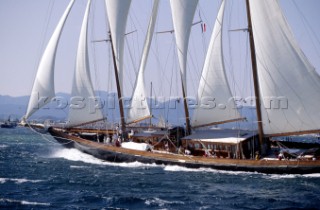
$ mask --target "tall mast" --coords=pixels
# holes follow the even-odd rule
[[[257,66],[256,56],[254,38],[253,36],[252,25],[251,17],[250,6],[249,0],[246,0],[247,14],[248,28],[250,45],[251,53],[252,70],[253,76],[254,90],[255,94],[256,112],[257,112],[258,128],[259,135],[260,149],[261,153],[263,154],[266,152],[264,148],[264,134],[262,124],[261,105],[260,93],[259,88],[259,84]]]
[[[151,81],[150,95],[150,117],[151,115],[149,125],[151,128],[152,124],[152,83]]]
[[[182,81],[182,91],[184,106],[185,115],[186,119],[186,135],[190,135],[191,133],[191,129],[190,120],[188,107],[187,102],[187,98],[185,93],[185,89]]]
[[[120,127],[122,134],[125,130],[125,123],[124,110],[122,101],[122,97],[120,85],[118,70],[116,61],[115,52],[113,46],[111,33],[109,33],[109,37],[111,44],[112,54],[114,67],[115,75],[117,90],[118,100],[120,112],[120,123],[121,123]]]

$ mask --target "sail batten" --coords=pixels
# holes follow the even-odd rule
[[[77,105],[73,104],[70,105],[68,120],[68,127],[75,126],[91,123],[102,120],[103,119],[103,115],[101,111],[101,106],[98,104],[99,102],[95,96],[90,74],[89,58],[88,51],[87,41],[88,29],[88,22],[91,0],[89,0],[86,9],[81,29],[78,48],[76,62],[72,91],[71,95],[74,99],[78,96]]]
[[[150,110],[146,99],[145,86],[144,72],[148,57],[153,36],[154,32],[155,25],[157,17],[159,2],[159,0],[155,0],[153,6],[152,12],[149,23],[143,51],[141,59],[137,78],[136,80],[134,89],[132,94],[131,103],[130,109],[128,109],[127,118],[127,124],[131,124],[150,118]]]
[[[198,105],[194,111],[191,124],[193,128],[212,125],[235,121],[242,119],[237,109],[234,101],[231,92],[226,76],[223,58],[222,39],[222,30],[225,1],[222,1],[215,23],[211,38],[202,73],[200,80],[197,97]]]
[[[320,127],[320,112],[317,105],[320,103],[320,77],[303,53],[298,44],[282,12],[278,1],[274,0],[266,1],[250,1],[250,7],[252,15],[252,22],[256,53],[260,87],[260,91],[262,98],[262,116],[264,133],[267,135],[298,133],[306,133],[311,130],[317,131]]]
[[[49,41],[40,61],[38,68],[36,77],[33,86],[32,92],[30,97],[26,114],[24,119],[28,119],[31,115],[42,107],[49,103],[51,99],[55,97],[54,76],[54,72],[55,62],[56,53],[59,41],[64,25],[73,5],[75,0],[71,0],[54,31]]]

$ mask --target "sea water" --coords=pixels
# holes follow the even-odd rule
[[[67,149],[56,143],[53,138],[44,134],[39,134],[27,128],[18,128],[14,129],[0,129],[0,209],[149,209],[320,209],[320,174],[298,175],[271,175],[258,173],[231,171],[223,171],[208,169],[189,169],[177,166],[161,166],[136,162],[132,163],[115,163],[102,161],[75,149]]]

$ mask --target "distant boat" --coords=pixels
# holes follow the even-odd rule
[[[199,107],[190,120],[186,95],[186,63],[190,30],[198,0],[170,0],[173,17],[173,22],[181,74],[181,83],[185,110],[186,128],[142,131],[128,126],[129,123],[150,117],[150,109],[137,109],[141,100],[133,100],[133,108],[125,120],[122,97],[123,40],[128,12],[130,7],[131,0],[108,0],[106,3],[110,29],[110,37],[119,102],[121,121],[117,130],[107,129],[85,129],[80,126],[105,119],[99,109],[93,113],[86,108],[80,109],[70,109],[68,121],[64,127],[52,126],[48,128],[49,133],[59,142],[67,147],[74,147],[84,152],[105,160],[115,162],[128,162],[139,161],[145,163],[151,163],[171,165],[179,165],[192,168],[202,167],[227,170],[255,171],[266,173],[320,173],[320,148],[315,148],[305,153],[300,153],[289,160],[286,156],[271,156],[274,151],[270,144],[270,137],[320,133],[320,120],[319,111],[316,105],[320,103],[320,77],[299,48],[288,25],[277,0],[260,1],[246,0],[248,25],[247,32],[249,33],[258,125],[258,132],[238,130],[212,129],[204,132],[196,129],[203,126],[210,126],[244,119],[233,106],[222,109],[207,109]],[[198,102],[211,96],[225,102],[232,97],[225,73],[222,46],[222,30],[226,0],[223,0],[214,27],[204,66],[198,91]],[[41,60],[33,89],[33,94],[30,98],[26,119],[31,116],[38,105],[38,97],[54,98],[54,60],[61,31],[73,4],[72,0],[67,8],[50,40]],[[87,50],[87,30],[90,1],[88,1],[80,36],[72,96],[83,96],[84,100],[94,96],[89,70]],[[150,20],[139,71],[132,97],[145,98],[143,73],[152,37],[159,2],[155,0],[152,15]],[[270,103],[285,98],[288,102],[285,110],[278,107],[273,109]],[[266,103],[262,98],[270,100]]]
[[[17,121],[13,120],[12,121],[10,116],[9,115],[8,119],[3,122],[0,126],[2,128],[15,128],[17,125]]]

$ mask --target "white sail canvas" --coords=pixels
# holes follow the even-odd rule
[[[54,78],[54,74],[55,60],[57,48],[62,31],[67,18],[74,3],[74,0],[71,0],[69,4],[64,13],[60,19],[58,24],[55,29],[55,30],[50,39],[40,61],[37,72],[29,102],[26,114],[24,119],[28,119],[31,115],[42,107],[49,103],[51,99],[55,97]]]
[[[187,67],[187,56],[189,41],[190,33],[193,20],[196,8],[197,8],[198,0],[171,0],[170,2],[174,29],[177,49],[182,82],[185,94],[187,95],[186,73]]]
[[[277,1],[276,0],[260,1],[250,1],[250,7],[252,15],[252,23],[256,52],[260,89],[263,102],[262,107],[263,130],[265,134],[277,134],[303,132],[315,130],[319,130],[320,126],[320,110],[318,106],[320,102],[320,78],[314,68],[309,62],[298,45]]]
[[[88,0],[87,6],[84,17],[81,29],[78,47],[74,77],[73,86],[71,95],[75,102],[77,100],[82,103],[70,104],[68,122],[68,127],[78,125],[85,123],[97,121],[103,119],[103,115],[101,110],[101,106],[98,105],[99,101],[96,101],[93,87],[91,79],[90,72],[87,38],[88,30],[88,22],[90,7],[91,0]]]
[[[135,122],[141,120],[151,117],[150,114],[150,110],[147,101],[145,90],[145,85],[144,74],[145,68],[147,61],[152,40],[157,16],[159,3],[159,0],[155,0],[154,3],[152,12],[145,41],[142,55],[139,69],[138,74],[135,85],[131,101],[131,104],[127,114],[127,123]]]
[[[121,91],[123,91],[123,60],[125,31],[126,27],[127,19],[131,2],[131,0],[105,0],[108,19],[109,21],[109,25],[111,33],[112,41],[113,48],[115,52],[116,62],[116,66],[117,64],[119,78],[120,86]]]
[[[223,59],[222,36],[223,17],[224,13],[225,1],[223,1],[216,19],[209,46],[200,80],[197,98],[198,105],[194,111],[191,124],[194,127],[223,123],[229,121],[239,120],[240,115],[232,98],[231,90],[230,90],[225,71],[224,63]]]

